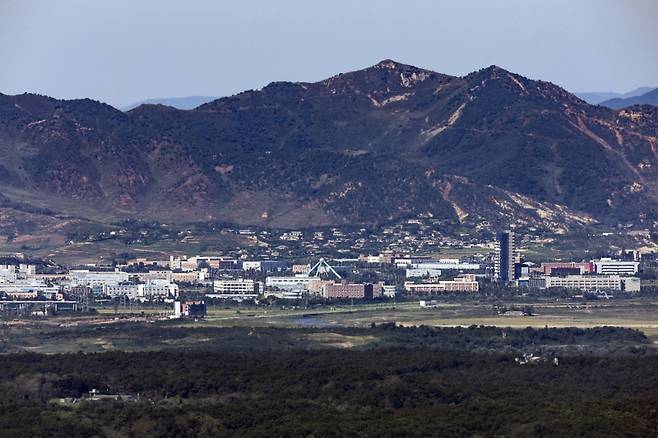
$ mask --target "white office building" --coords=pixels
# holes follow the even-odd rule
[[[178,297],[179,291],[178,285],[165,280],[156,280],[147,281],[145,284],[140,284],[140,298],[146,300],[169,298],[174,298]]]
[[[261,269],[261,261],[243,261],[242,264],[242,269],[245,271],[253,270],[256,271],[260,271]]]
[[[15,266],[11,265],[0,265],[0,283],[5,282],[13,282],[17,280],[17,271]]]
[[[585,291],[606,290],[622,290],[622,283],[620,275],[568,275],[563,277],[553,276],[545,276],[545,288],[559,288],[576,289]]]
[[[442,272],[440,269],[434,269],[430,268],[426,269],[420,268],[410,268],[405,270],[405,276],[408,278],[413,278],[428,277],[433,278],[440,277]]]
[[[304,290],[308,290],[308,286],[311,281],[315,279],[317,280],[317,277],[311,277],[304,275],[299,275],[297,276],[270,276],[266,278],[265,285],[268,288],[276,288],[280,290],[284,290],[289,291],[302,289]]]
[[[0,283],[0,293],[3,293],[12,298],[18,298],[35,297],[39,295],[52,299],[57,296],[60,290],[60,286],[49,286],[43,281],[32,279],[18,279],[13,281]]]
[[[112,298],[116,298],[125,296],[132,300],[137,299],[140,294],[140,285],[135,283],[121,283],[119,284],[107,284],[103,285],[103,295],[108,296]]]
[[[603,258],[594,262],[596,273],[602,275],[633,275],[638,272],[639,262],[633,261],[620,261],[609,258]]]
[[[132,283],[107,284],[103,285],[103,294],[113,298],[125,296],[132,300],[139,300],[144,301],[178,297],[179,292],[179,288],[177,284],[161,279],[154,279],[142,284]]]
[[[118,271],[100,271],[78,270],[72,270],[68,273],[72,283],[76,285],[84,285],[92,287],[96,286],[113,285],[117,285],[120,283],[125,283],[129,281],[129,273]]]
[[[266,292],[266,296],[273,296],[280,299],[294,300],[298,300],[302,299],[308,292],[305,288],[299,288],[297,289],[284,290],[270,291]]]
[[[165,280],[170,282],[173,281],[173,275],[172,271],[168,270],[149,270],[151,271],[137,273],[136,275],[140,282],[145,282],[153,280]]]
[[[225,279],[221,280],[215,280],[213,283],[214,294],[207,294],[208,297],[215,298],[221,298],[236,299],[240,300],[257,298],[261,288],[261,284],[250,279]]]
[[[411,263],[409,268],[416,269],[421,269],[448,270],[478,270],[482,267],[478,264],[472,263],[463,263],[458,259],[441,259],[437,261],[431,261],[416,263]]]
[[[419,283],[405,282],[404,287],[407,292],[413,294],[432,294],[448,292],[477,292],[479,289],[479,284],[474,274],[466,274],[453,280],[440,281],[436,281],[428,283]]]

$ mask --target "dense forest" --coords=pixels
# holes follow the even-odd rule
[[[460,329],[402,328],[391,324],[368,329],[374,333],[391,333],[397,341],[364,348],[298,348],[256,351],[229,348],[105,353],[45,355],[30,353],[0,355],[3,376],[0,392],[0,428],[3,436],[216,436],[231,435],[256,436],[336,436],[353,435],[376,436],[494,436],[656,436],[658,429],[658,356],[650,353],[598,355],[589,354],[554,356],[546,354],[529,363],[519,362],[519,351],[535,351],[532,346],[577,342],[605,343],[624,342],[648,343],[640,332],[621,329],[507,330],[505,339],[518,346],[517,353],[484,352],[480,347],[501,335],[500,329],[483,326]],[[114,400],[92,401],[84,398],[92,388],[107,394],[139,395],[139,401]],[[235,330],[228,332],[233,338],[248,337],[250,332]]]

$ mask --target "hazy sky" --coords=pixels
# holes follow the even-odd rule
[[[0,92],[8,94],[35,92],[61,98],[91,97],[119,107],[145,98],[196,95],[220,96],[262,87],[273,80],[316,81],[340,72],[362,68],[387,58],[457,76],[493,64],[524,75],[557,83],[571,91],[627,91],[638,86],[658,86],[658,1],[654,0],[484,0],[480,1],[348,0],[315,1],[311,0],[161,1],[117,0],[107,1],[31,0],[0,0]]]

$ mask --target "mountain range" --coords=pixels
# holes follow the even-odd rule
[[[577,92],[575,95],[585,101],[593,105],[597,105],[612,99],[623,99],[640,96],[654,89],[654,87],[649,87],[645,86],[643,87],[639,87],[630,91],[625,93],[611,92]]]
[[[149,104],[170,106],[178,109],[187,110],[193,109],[203,104],[217,99],[217,97],[205,96],[187,96],[183,97],[155,98],[141,101],[121,108],[122,111],[129,111],[141,105]]]
[[[641,95],[623,98],[614,98],[603,102],[600,104],[614,109],[619,109],[628,107],[636,105],[649,105],[658,106],[658,87]]]
[[[589,104],[552,83],[529,79],[494,65],[458,78],[386,59],[362,70],[340,74],[316,83],[281,82],[212,101],[188,111],[161,105],[145,104],[126,112],[89,99],[63,101],[35,94],[0,95],[0,233],[25,233],[38,226],[63,227],[70,220],[114,221],[129,218],[169,222],[221,221],[281,228],[343,224],[380,224],[408,217],[426,217],[475,226],[525,226],[562,232],[599,221],[650,226],[658,219],[658,108],[646,105],[617,110]]]

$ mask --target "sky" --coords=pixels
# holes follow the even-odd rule
[[[551,81],[571,91],[628,91],[640,86],[658,86],[658,0],[452,0],[337,0],[327,1],[305,0],[174,1],[126,0],[0,0],[0,93],[9,94],[32,92],[65,99],[88,97],[119,107],[150,98],[198,95],[224,96],[262,87],[273,81],[317,81],[341,72],[362,69],[386,58],[458,76],[494,64],[533,79]]]

